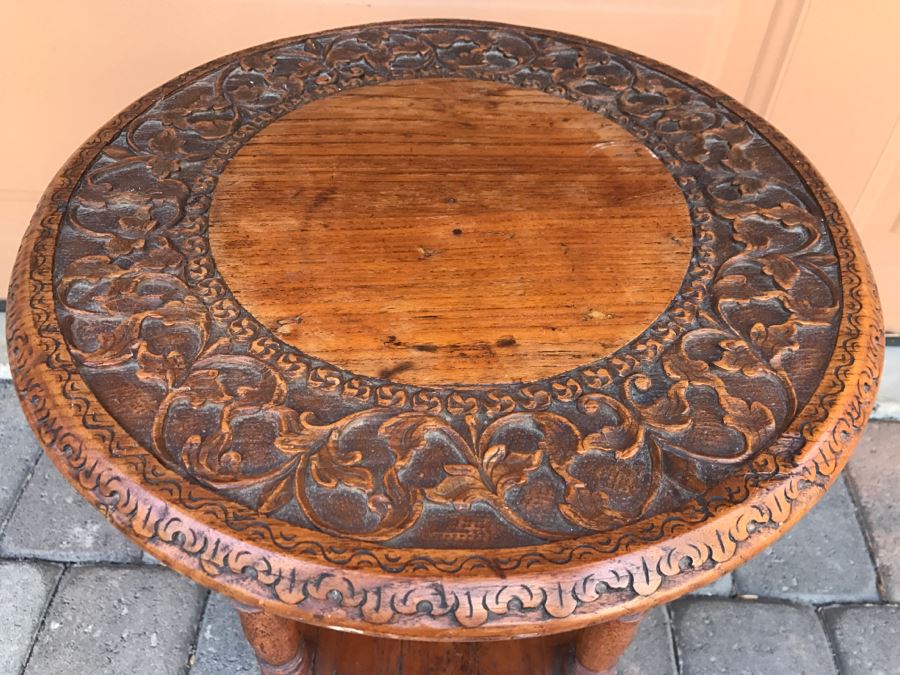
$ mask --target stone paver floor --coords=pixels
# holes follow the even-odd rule
[[[82,501],[42,455],[23,418],[10,383],[0,380],[0,674],[175,674],[208,675],[258,672],[233,610],[224,598],[210,593],[145,556]],[[639,636],[620,664],[619,673],[648,675],[728,673],[900,675],[900,423],[876,422],[869,426],[845,475],[802,522],[769,549],[718,583],[651,613],[641,626]]]

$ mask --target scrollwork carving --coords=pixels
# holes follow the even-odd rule
[[[611,51],[504,31],[441,29],[373,31],[337,38],[323,37],[247,56],[181,88],[132,121],[93,164],[69,202],[61,244],[84,254],[57,268],[63,329],[86,374],[119,369],[163,388],[156,421],[117,415],[126,428],[153,426],[157,458],[232,498],[328,532],[385,541],[411,527],[428,504],[487,505],[516,530],[545,540],[611,529],[695,498],[724,474],[717,467],[740,464],[770,442],[798,411],[797,370],[791,363],[807,331],[818,341],[833,333],[839,306],[834,254],[817,210],[782,159],[752,127],[716,102],[666,75]],[[547,381],[489,389],[434,390],[386,383],[342,371],[286,346],[245,312],[218,277],[205,235],[206,214],[219,172],[253,133],[297,105],[338,90],[413,75],[420,77],[462,74],[529,86],[578,101],[627,127],[666,162],[691,204],[696,229],[695,256],[684,287],[664,317],[631,344],[605,359]],[[406,466],[436,453],[432,438],[441,438],[448,456],[431,467],[433,486],[410,483]],[[177,436],[177,458],[166,435],[174,417],[210,416],[214,431]],[[319,500],[323,487],[338,491],[357,517],[344,524]],[[539,489],[553,505],[548,511],[522,516],[523,496]],[[543,439],[521,445],[484,440],[512,428]],[[346,403],[327,424],[309,423],[337,392]],[[299,387],[317,394],[298,407],[288,393]],[[371,429],[371,438],[346,447],[362,428]],[[255,445],[241,429],[257,429]],[[297,503],[302,516],[284,506]]]
[[[312,36],[250,51],[188,74],[112,121],[59,175],[39,209],[16,267],[9,306],[10,354],[18,392],[41,441],[80,489],[120,527],[196,577],[303,617],[330,615],[341,626],[381,627],[398,636],[411,616],[437,629],[472,630],[539,619],[577,624],[609,613],[611,591],[632,602],[718,566],[733,567],[748,539],[770,538],[836,476],[869,412],[880,370],[881,337],[876,294],[852,231],[830,193],[803,157],[768,125],[710,88],[648,60],[576,38],[506,27],[451,24],[383,26]],[[665,163],[684,192],[695,227],[694,256],[682,289],[665,314],[633,342],[604,359],[542,381],[491,387],[419,388],[349,373],[285,345],[240,307],[217,272],[206,238],[206,216],[219,172],[253,133],[300,104],[341,90],[403,77],[478,77],[544,90],[607,116],[635,134]],[[426,516],[457,523],[482,515],[503,543],[477,542],[445,551],[417,545],[417,525]]]

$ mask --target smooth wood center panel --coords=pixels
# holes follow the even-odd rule
[[[265,128],[240,150],[221,176],[212,204],[209,235],[216,264],[240,303],[283,340],[312,355],[360,374],[420,385],[499,383],[543,378],[600,358],[632,340],[664,310],[680,286],[691,255],[692,232],[685,199],[660,161],[628,132],[600,115],[544,93],[483,81],[435,79],[393,82],[351,90],[303,106]]]

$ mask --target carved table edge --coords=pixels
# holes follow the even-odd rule
[[[137,490],[125,465],[91,449],[99,444],[62,393],[67,386],[89,391],[74,371],[61,375],[60,361],[72,361],[58,331],[53,337],[53,311],[38,328],[30,297],[41,293],[53,303],[51,276],[40,278],[33,265],[33,250],[45,220],[58,218],[66,206],[57,193],[67,193],[104,141],[104,132],[118,128],[161,95],[197,75],[261,47],[257,46],[200,66],[143,97],[107,124],[69,159],[46,190],[21,247],[10,285],[7,332],[14,383],[28,420],[49,457],[79,492],[133,541],[190,578],[244,603],[311,624],[408,639],[443,640],[503,638],[513,631],[521,637],[566,631],[639,612],[708,583],[734,568],[779,537],[812,506],[843,468],[873,406],[883,356],[884,342],[876,290],[858,239],[843,208],[838,207],[854,257],[841,261],[843,306],[838,343],[844,351],[833,355],[821,387],[829,386],[831,370],[844,386],[832,402],[826,418],[814,424],[793,470],[779,482],[682,533],[608,559],[513,575],[509,582],[498,575],[407,575],[307,562],[264,546],[256,546],[209,527],[193,513],[175,507],[153,494]],[[773,127],[714,88],[665,66],[686,82],[734,109],[766,135],[816,193],[824,191],[838,203],[809,162]],[[859,284],[849,289],[843,281],[848,267],[858,276]],[[634,54],[635,59],[652,65],[656,62]],[[41,261],[50,270],[52,253]],[[492,556],[497,551],[479,551],[471,553]]]

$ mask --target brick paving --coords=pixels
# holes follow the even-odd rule
[[[812,606],[761,600],[752,601],[705,597],[674,601],[670,607],[677,656],[682,675],[716,674],[731,675],[753,675],[759,673],[785,673],[813,675],[825,675],[837,673],[824,628]]]
[[[868,605],[856,606],[838,605],[821,609],[820,614],[835,646],[837,662],[841,672],[851,675],[885,675],[898,672],[900,668],[900,608],[896,605]]]
[[[900,604],[900,424],[883,424],[871,425],[860,442],[849,465],[849,482],[855,493],[868,539],[876,561],[883,599]]]
[[[778,598],[820,605],[825,603],[879,601],[875,570],[847,487],[842,476],[820,500],[815,507],[785,535],[750,561],[734,571],[735,590],[738,595],[757,595],[768,598]]]
[[[94,509],[86,505],[41,454],[0,367],[0,674],[177,674],[206,675],[258,673],[229,602],[161,566],[117,533]],[[900,422],[874,422],[868,427],[846,475],[796,527],[768,550],[716,584],[650,613],[620,665],[619,673],[631,675],[742,673],[773,675],[803,673],[900,674]]]
[[[174,675],[183,671],[191,653],[206,591],[179,574],[160,566],[144,567],[91,565],[70,567],[64,574],[47,610],[25,672],[32,673],[155,673]]]

